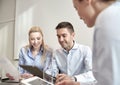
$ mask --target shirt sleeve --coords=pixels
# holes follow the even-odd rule
[[[77,78],[77,82],[80,82],[80,85],[95,85],[97,82],[93,75],[92,71],[88,71],[88,72],[78,75],[74,76]]]
[[[84,49],[84,59],[85,57],[84,61],[86,72],[83,73],[75,76],[76,77],[78,82],[80,82],[80,85],[95,85],[97,81],[96,80],[93,75],[92,68],[92,53],[90,48],[88,47]]]
[[[23,65],[24,63],[24,56],[22,50],[23,49],[20,49],[19,56],[19,65]],[[19,66],[18,68],[21,75],[22,74],[24,73],[24,69]]]

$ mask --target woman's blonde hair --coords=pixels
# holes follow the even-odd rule
[[[46,46],[43,38],[43,34],[41,28],[38,26],[34,26],[32,27],[31,27],[28,34],[29,37],[31,33],[35,32],[39,32],[42,36],[42,43],[41,47],[43,48],[43,54],[42,52],[41,63],[42,61],[41,65],[42,63],[43,65],[46,58],[46,54],[45,56],[46,53],[49,49],[47,45]],[[29,48],[33,49],[32,48],[32,46],[30,44],[26,46],[25,47],[27,52],[28,47]]]

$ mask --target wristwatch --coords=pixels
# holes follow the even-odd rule
[[[72,80],[76,82],[77,80],[78,79],[74,76],[75,77],[71,77]]]

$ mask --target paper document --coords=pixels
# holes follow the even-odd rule
[[[6,72],[4,73],[9,73],[10,75],[14,77],[15,80],[13,81],[19,81],[19,71],[17,69],[11,62],[8,58],[4,57],[0,57],[0,68],[1,68]]]

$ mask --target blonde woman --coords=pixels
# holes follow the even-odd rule
[[[40,27],[35,26],[33,27],[29,30],[28,36],[29,34],[29,45],[27,45],[23,47],[20,49],[19,58],[19,64],[22,65],[29,65],[38,67],[40,70],[44,70],[44,71],[48,70],[52,62],[52,49],[50,48],[46,45],[45,45],[43,37],[43,34],[40,28]],[[22,68],[20,67],[19,66],[19,71],[21,75],[22,78],[28,78],[34,76]]]

